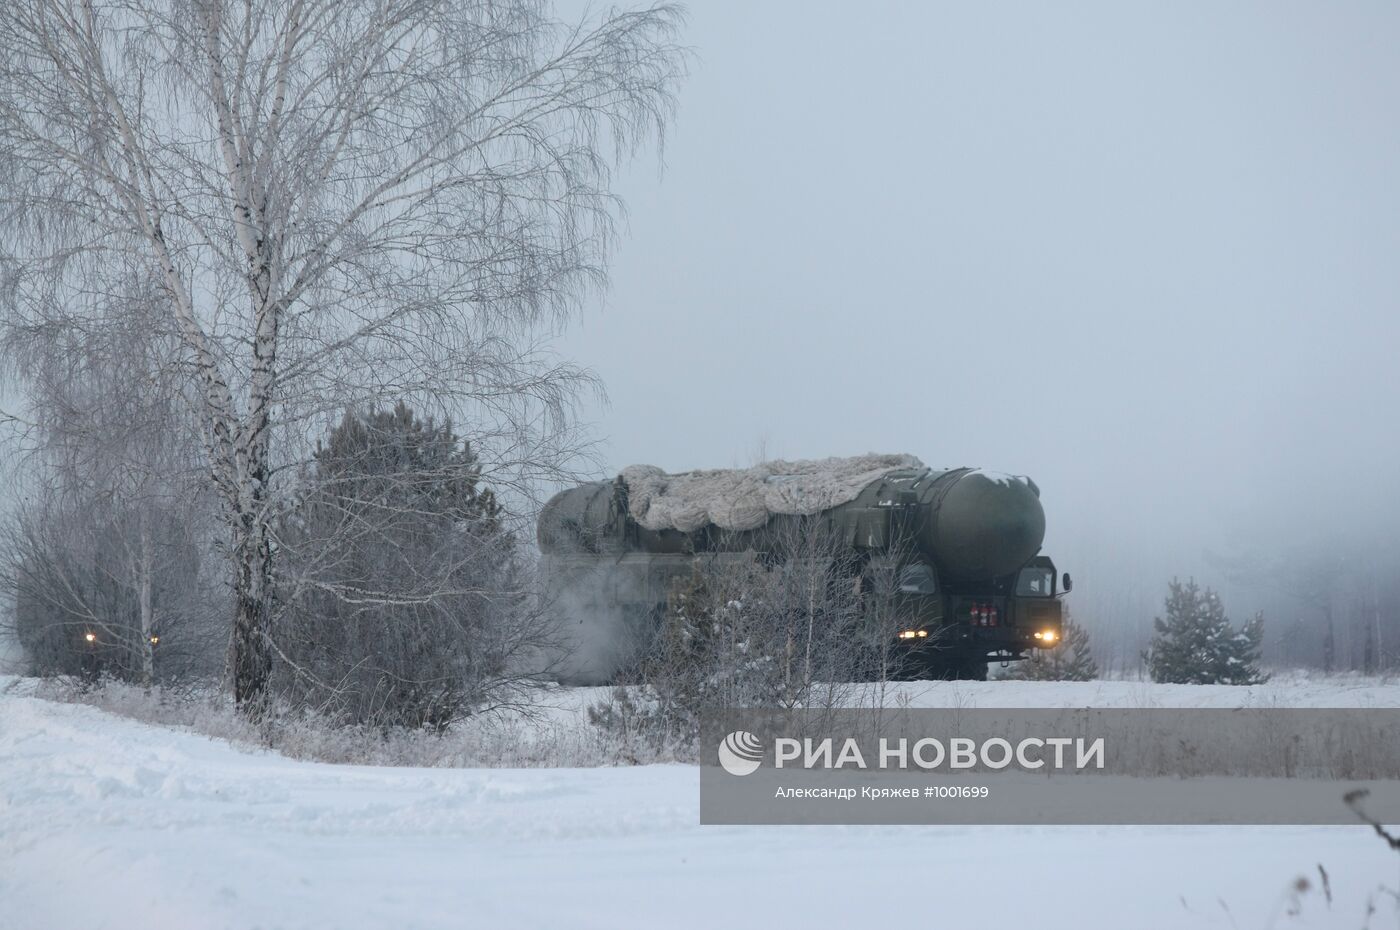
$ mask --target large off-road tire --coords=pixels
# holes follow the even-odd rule
[[[969,660],[959,664],[957,677],[959,680],[986,681],[988,677],[988,664],[984,661]]]

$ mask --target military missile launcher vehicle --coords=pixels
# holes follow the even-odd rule
[[[670,475],[648,466],[633,466],[613,480],[585,484],[559,493],[544,506],[537,526],[543,578],[562,622],[559,680],[568,684],[603,684],[619,680],[646,649],[662,619],[668,594],[678,579],[689,576],[698,557],[744,560],[769,557],[793,520],[816,520],[838,553],[831,570],[853,574],[858,590],[861,567],[877,555],[896,558],[901,629],[872,632],[858,647],[876,649],[889,637],[905,677],[986,678],[988,662],[1020,660],[1036,649],[1055,649],[1061,641],[1061,600],[1071,583],[1040,550],[1046,525],[1037,487],[1030,479],[969,468],[930,469],[911,456],[871,456],[765,464],[748,469],[700,471]]]

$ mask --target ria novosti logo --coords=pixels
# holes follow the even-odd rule
[[[762,740],[750,732],[740,730],[729,733],[721,743],[718,750],[718,756],[721,767],[731,775],[744,776],[752,773],[760,767],[763,754]]]
[[[962,770],[995,771],[1011,768],[1032,772],[1047,767],[1054,770],[1095,768],[1101,770],[1105,767],[1105,737],[1027,737],[1014,743],[1002,737],[979,739],[958,736],[944,739],[925,737],[912,741],[908,738],[879,738],[873,767],[879,770]],[[795,768],[807,770],[870,769],[868,754],[877,747],[864,746],[856,738],[807,738],[775,737],[773,765],[776,769]],[[721,768],[737,777],[751,774],[761,766],[764,755],[764,741],[749,731],[735,730],[722,739],[717,753]]]

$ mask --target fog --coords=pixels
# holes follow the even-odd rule
[[[606,301],[563,337],[559,350],[600,374],[611,400],[590,407],[604,473],[641,461],[673,470],[746,464],[756,459],[909,451],[935,466],[975,465],[1032,476],[1041,487],[1049,526],[1045,550],[1077,579],[1071,608],[1097,628],[1145,629],[1174,574],[1225,588],[1230,612],[1308,613],[1251,585],[1232,585],[1216,553],[1283,559],[1393,537],[1400,510],[1395,359],[1400,299],[1400,57],[1400,8],[1386,4],[1143,5],[731,3],[694,3],[688,37],[698,55],[658,177],[655,159],[640,158],[618,180],[631,211]],[[1372,567],[1387,582],[1398,575],[1392,549]]]

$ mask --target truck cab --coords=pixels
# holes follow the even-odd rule
[[[901,570],[898,593],[909,621],[894,633],[897,647],[906,654],[898,664],[900,678],[965,678],[985,681],[988,662],[1025,659],[1033,649],[1058,649],[1062,640],[1062,598],[1070,587],[1069,575],[1060,576],[1051,558],[1037,554],[1015,573],[982,583],[939,582],[935,567],[923,561],[912,562]]]

